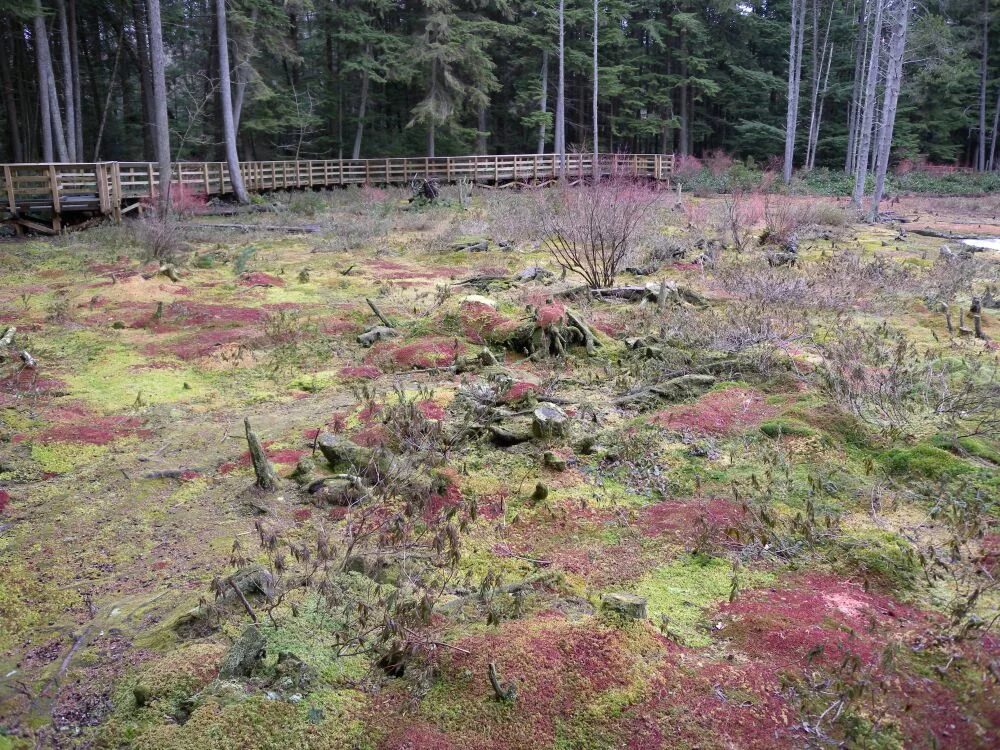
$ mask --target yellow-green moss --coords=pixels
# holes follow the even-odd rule
[[[647,598],[649,615],[655,624],[663,624],[671,635],[682,644],[690,646],[705,646],[711,642],[704,618],[704,609],[727,599],[732,588],[733,572],[731,564],[727,560],[701,555],[690,555],[654,569],[635,586],[635,593]],[[775,578],[770,573],[742,570],[738,574],[739,587],[743,588],[767,584]]]
[[[37,462],[43,471],[55,474],[63,474],[90,463],[107,452],[107,446],[85,444],[49,443],[32,445],[31,452],[32,459]]]

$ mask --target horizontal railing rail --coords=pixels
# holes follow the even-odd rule
[[[501,184],[546,181],[562,176],[581,179],[596,174],[593,154],[566,154],[564,163],[554,154],[482,155],[449,157],[272,161],[241,161],[240,170],[248,192],[369,184],[378,185],[406,184],[415,179],[432,179],[448,182],[469,181]],[[29,212],[51,212],[54,230],[59,231],[58,216],[69,211],[91,211],[120,218],[123,208],[156,198],[160,176],[157,162],[94,162],[90,163],[16,163],[0,165],[0,203],[13,218]],[[233,192],[226,162],[176,162],[171,165],[171,188],[205,196],[222,195]],[[599,157],[596,171],[602,176],[623,174],[659,180],[669,179],[676,163],[673,154],[610,154]]]

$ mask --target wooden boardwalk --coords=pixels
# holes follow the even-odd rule
[[[58,233],[67,214],[108,216],[119,222],[123,214],[151,201],[159,181],[158,164],[149,162],[44,163],[3,164],[0,179],[0,219],[14,224],[19,231],[24,227],[47,233]],[[242,161],[240,167],[248,192],[324,188],[352,185],[406,185],[415,179],[429,178],[444,182],[469,181],[494,185],[543,183],[559,177],[559,158],[553,154],[539,155],[508,155],[335,160]],[[225,162],[177,162],[172,165],[172,184],[183,193],[213,196],[231,193],[229,170]],[[674,155],[610,155],[600,157],[601,174],[627,174],[657,180],[669,179],[674,167]],[[565,170],[567,177],[580,179],[593,175],[593,154],[566,154]]]

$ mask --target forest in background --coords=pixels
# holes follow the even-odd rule
[[[779,0],[775,2],[566,1],[388,0],[6,0],[0,13],[0,161],[43,161],[46,119],[52,128],[53,161],[156,159],[156,73],[165,73],[171,160],[221,160],[226,157],[219,52],[219,6],[224,8],[231,72],[229,107],[242,159],[339,158],[434,154],[553,152],[558,103],[560,9],[565,23],[565,149],[591,151],[596,130],[600,152],[673,153],[703,157],[719,151],[779,168],[793,152],[795,167],[825,167],[855,172],[861,132],[869,132],[874,163],[885,92],[893,87],[893,37],[902,26],[903,51],[891,160],[960,165],[986,170],[998,168],[997,117],[1000,112],[1000,11],[993,0],[935,0],[914,6],[894,0]],[[162,60],[157,57],[156,26],[162,26]],[[597,71],[596,122],[593,115],[595,50]],[[866,92],[874,92],[875,104],[866,114]]]

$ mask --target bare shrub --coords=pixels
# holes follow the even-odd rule
[[[923,296],[928,305],[950,303],[959,295],[970,291],[975,280],[981,276],[982,265],[974,256],[967,254],[954,254],[942,252],[923,278]]]
[[[148,259],[166,263],[176,263],[188,252],[189,246],[181,239],[177,224],[169,217],[142,218],[136,225],[136,237],[145,254]]]
[[[791,316],[786,309],[761,300],[755,300],[749,304],[736,304],[725,309],[713,308],[701,310],[680,307],[672,309],[662,320],[661,328],[665,338],[682,344],[689,349],[700,349],[735,354],[763,345],[769,348],[781,348],[808,335],[809,324],[805,316]]]
[[[792,243],[796,231],[803,223],[809,223],[808,218],[804,216],[801,208],[787,195],[774,193],[764,193],[761,198],[763,205],[762,209],[764,228],[760,238],[761,243],[773,244],[784,247]]]
[[[256,526],[265,563],[263,601],[259,606],[276,628],[299,614],[304,604],[310,602],[329,615],[328,624],[336,642],[336,656],[365,654],[388,675],[400,676],[443,644],[437,631],[445,627],[434,611],[445,592],[468,582],[458,569],[464,534],[476,514],[474,503],[466,502],[458,491],[445,464],[450,447],[465,433],[444,430],[440,421],[426,418],[417,402],[431,396],[425,391],[410,399],[398,390],[396,399],[380,405],[380,447],[371,450],[356,448],[346,460],[345,473],[312,483],[320,488],[315,496],[338,505],[343,518],[333,527],[326,520],[295,528],[272,518],[258,519]],[[247,568],[250,558],[237,543],[230,563],[237,569]],[[212,581],[218,599],[231,587],[227,576]],[[376,404],[376,393],[361,394],[366,407]]]
[[[927,416],[931,410],[931,392],[926,379],[927,369],[912,344],[902,333],[883,325],[873,330],[856,327],[838,327],[837,332],[822,348],[825,366],[819,370],[823,390],[843,408],[877,428],[897,431],[914,423],[917,413]]]
[[[733,259],[716,267],[715,276],[727,291],[744,300],[752,300],[773,305],[784,305],[800,307],[806,306],[812,292],[809,282],[801,271],[787,267],[773,267],[758,258],[751,260]]]
[[[812,203],[811,223],[819,226],[838,227],[845,227],[851,224],[851,216],[839,206],[824,202],[818,203]]]
[[[545,232],[544,245],[559,265],[583,277],[587,284],[593,288],[612,286],[618,274],[630,261],[641,239],[648,230],[653,207],[658,194],[643,182],[617,176],[585,186],[561,188],[542,195],[541,200],[545,202],[542,220]]]
[[[721,233],[730,243],[737,252],[742,252],[750,246],[756,237],[756,227],[763,217],[764,209],[764,201],[762,196],[759,192],[742,189],[735,189],[723,197],[724,211],[719,229]]]

